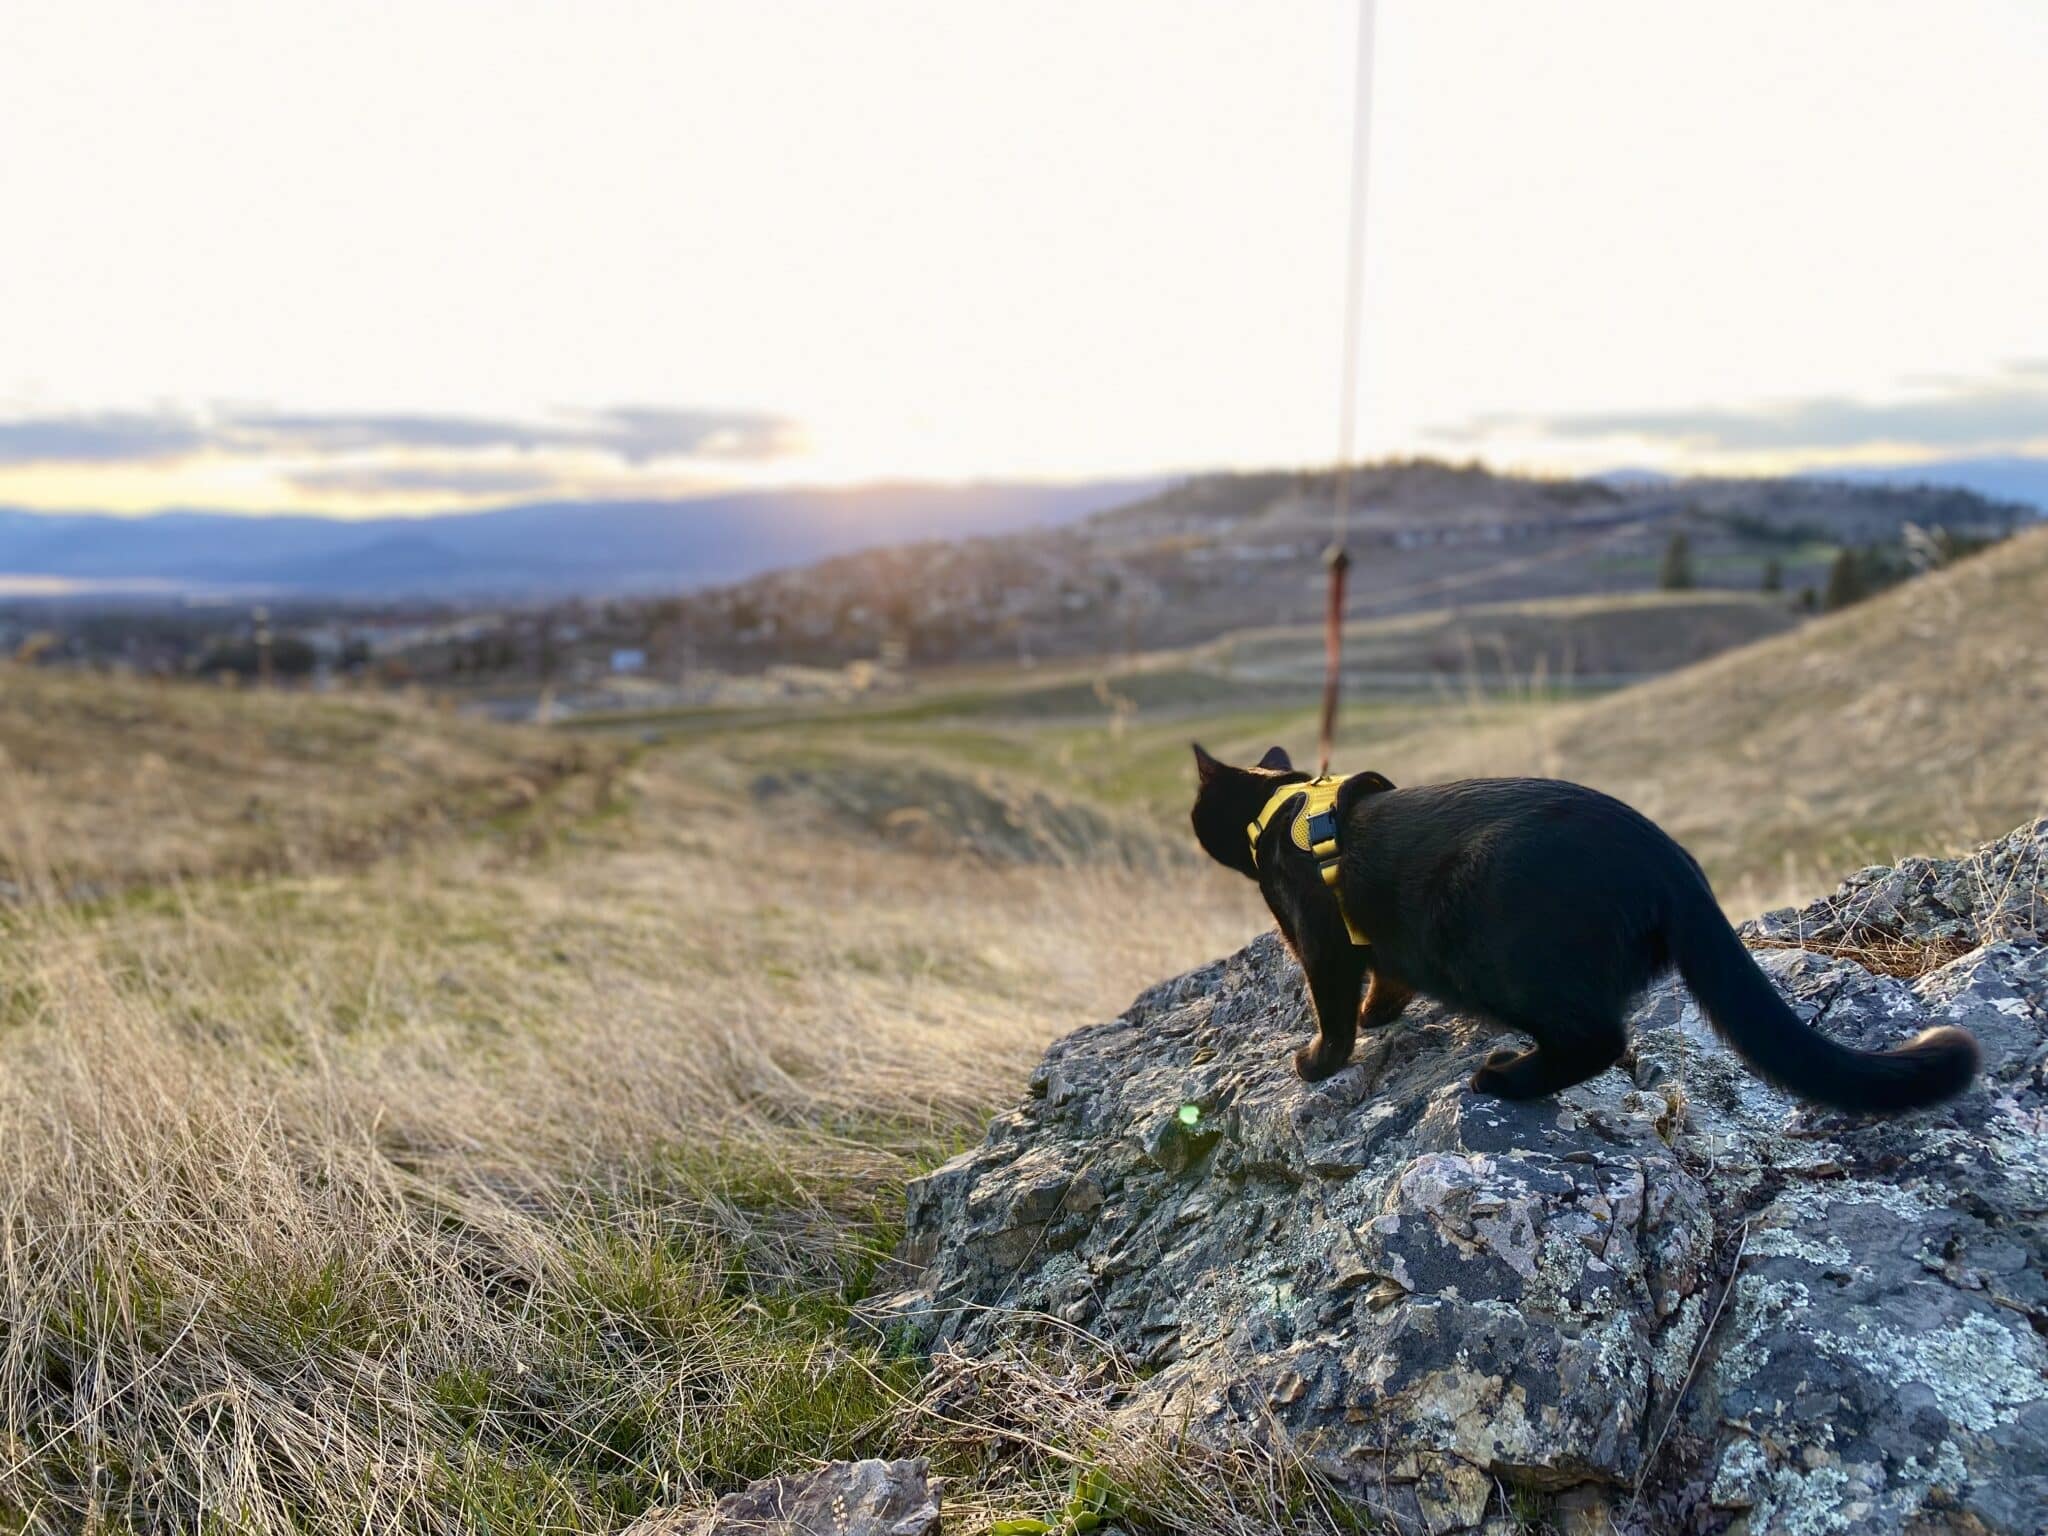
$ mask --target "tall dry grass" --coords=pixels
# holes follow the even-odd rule
[[[6,913],[0,968],[0,1505],[24,1530],[609,1530],[652,1501],[687,1500],[811,1457],[893,1449],[917,1372],[842,1325],[893,1235],[903,1180],[971,1138],[1053,1033],[1116,1009],[1141,985],[1239,942],[1259,921],[1231,884],[1203,881],[1173,894],[1118,866],[1006,867],[925,857],[823,833],[803,838],[657,764],[643,771],[631,813],[572,826],[536,857],[506,837],[423,848],[365,870],[149,890],[95,909],[35,902]]]
[[[599,791],[618,753],[605,744],[463,718],[410,694],[235,690],[211,685],[39,669],[0,661],[0,892],[26,884],[34,894],[87,900],[170,879],[312,870],[381,856],[412,841],[522,811],[578,775]]]

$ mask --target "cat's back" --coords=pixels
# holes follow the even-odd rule
[[[1567,781],[1541,778],[1476,778],[1391,790],[1362,801],[1345,823],[1353,835],[1395,863],[1425,862],[1438,869],[1479,864],[1539,865],[1552,874],[1569,867],[1606,878],[1682,874],[1697,868],[1681,848],[1642,814],[1608,794]]]
[[[1472,825],[1540,825],[1585,818],[1614,817],[1643,821],[1641,815],[1619,800],[1591,788],[1564,780],[1529,777],[1486,777],[1411,786],[1372,797],[1365,805],[1378,813],[1388,813],[1403,821],[1431,822],[1453,827]]]

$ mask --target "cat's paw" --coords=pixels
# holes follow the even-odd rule
[[[1293,1063],[1298,1076],[1306,1082],[1314,1083],[1327,1079],[1340,1069],[1343,1063],[1325,1064],[1321,1061],[1316,1045],[1312,1044],[1296,1052],[1293,1058]]]
[[[1469,1088],[1475,1093],[1499,1097],[1513,1097],[1512,1082],[1508,1069],[1521,1059],[1522,1052],[1509,1047],[1503,1047],[1493,1050],[1469,1080]]]

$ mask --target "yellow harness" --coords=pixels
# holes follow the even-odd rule
[[[1302,783],[1289,784],[1276,791],[1247,829],[1255,867],[1262,833],[1290,800],[1301,801],[1288,831],[1294,846],[1314,856],[1321,879],[1334,896],[1352,943],[1363,947],[1370,942],[1346,910],[1339,887],[1338,821],[1334,805],[1344,780],[1325,775]]]

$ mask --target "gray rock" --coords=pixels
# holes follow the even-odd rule
[[[1504,1517],[1499,1486],[1548,1499],[1561,1526],[1646,1531],[2037,1533],[2048,1515],[2048,962],[2048,821],[1962,859],[1865,872],[1804,914],[1774,915],[1752,938],[1832,932],[1843,947],[1873,932],[1957,957],[1910,981],[1802,948],[1765,949],[1757,957],[1803,1017],[1857,1045],[1895,1044],[1935,1021],[1968,1027],[1984,1047],[1985,1077],[1952,1106],[1889,1122],[1866,1122],[1801,1105],[1759,1080],[1714,1039],[1682,986],[1660,984],[1638,1004],[1627,1068],[1532,1105],[1474,1097],[1464,1081],[1496,1041],[1485,1026],[1426,1005],[1362,1040],[1352,1065],[1319,1086],[1300,1082],[1289,1057],[1313,1030],[1299,970],[1275,936],[1144,993],[1120,1019],[1080,1030],[1051,1047],[1019,1106],[995,1119],[983,1144],[910,1186],[903,1262],[912,1279],[884,1310],[928,1345],[980,1352],[1087,1330],[1129,1366],[1119,1412],[1223,1446],[1280,1435],[1339,1485],[1414,1530],[1471,1531]]]
[[[832,1462],[809,1474],[780,1476],[755,1482],[742,1491],[723,1497],[711,1513],[694,1515],[677,1511],[655,1511],[635,1523],[624,1536],[940,1536],[939,1496],[927,1475],[927,1462],[921,1460]]]
[[[2048,933],[2048,817],[2012,833],[1963,860],[1905,859],[1897,867],[1874,866],[1855,873],[1832,895],[1801,910],[1788,908],[1768,913],[1743,927],[1752,940],[1792,942],[1812,949],[1882,949],[1888,941],[1971,949],[1995,939]]]

